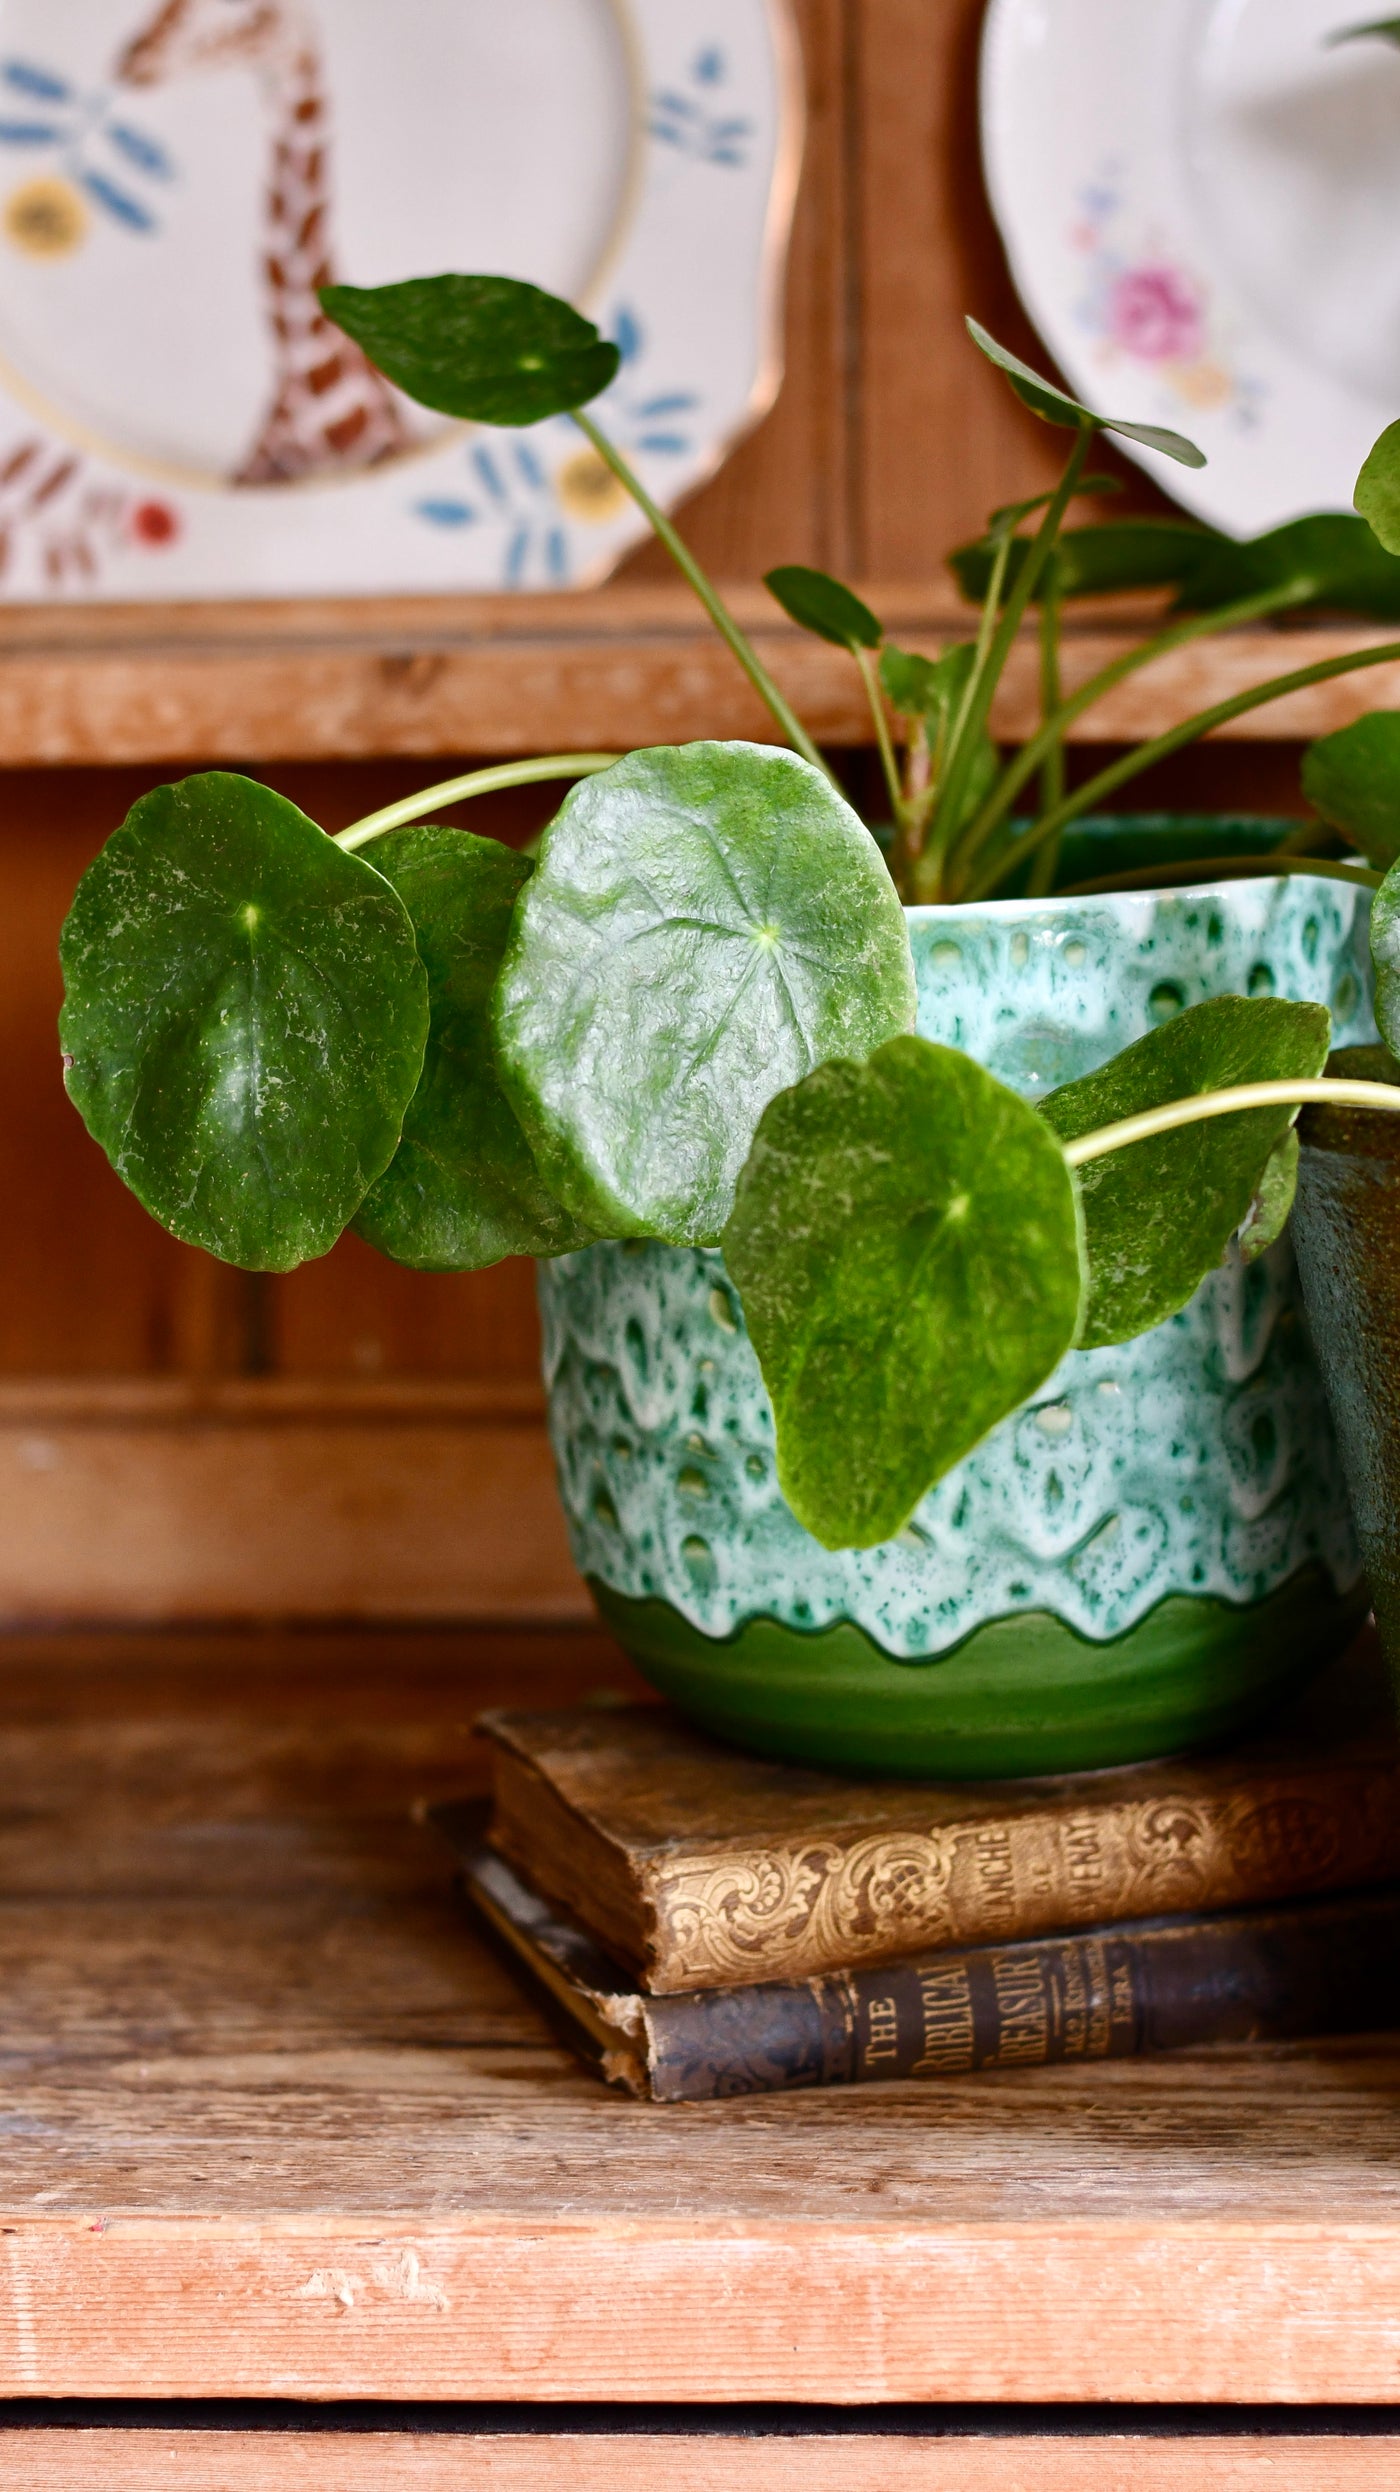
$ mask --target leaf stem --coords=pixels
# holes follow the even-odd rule
[[[990,874],[974,880],[961,896],[969,901],[985,897],[1004,879],[1077,816],[1090,811],[1119,786],[1186,745],[1204,737],[1250,711],[1321,683],[1370,667],[1400,660],[1400,643],[1389,643],[1315,663],[1217,704],[1136,749],[1092,778],[1005,851]]]
[[[1078,718],[1127,678],[1159,658],[1204,637],[1262,619],[1297,602],[1299,583],[1261,592],[1167,627],[1109,662],[1065,700],[1005,768],[981,810],[960,838],[959,849],[973,856],[1010,809],[1020,791]],[[1063,798],[1062,794],[1048,810],[1055,811]]]
[[[350,852],[358,849],[373,839],[405,824],[422,822],[431,810],[506,787],[593,775],[614,765],[622,756],[612,753],[576,753],[541,757],[490,766],[435,785],[372,813],[333,837],[335,844]]]
[[[1117,1150],[1205,1119],[1269,1106],[1334,1102],[1400,1115],[1400,1086],[1355,1080],[1319,1078],[1254,1083],[1175,1101],[1107,1126],[1062,1145],[1069,1166],[1079,1168]]]
[[[883,699],[871,653],[868,649],[852,642],[852,651],[862,676],[874,724],[882,768],[897,828],[903,824],[904,797],[896,755]]]
[[[1054,723],[1063,704],[1060,645],[1062,609],[1058,560],[1053,556],[1046,570],[1039,611],[1041,735],[1051,739],[1040,761],[1040,808],[1043,814],[1061,804],[1066,792],[1065,750],[1062,730]],[[1028,886],[1033,897],[1048,894],[1052,887],[1059,859],[1059,840],[1047,844],[1034,861]]]
[[[574,409],[572,419],[650,523],[791,745],[835,784],[834,774],[763,664],[753,646],[667,516],[654,501],[619,450],[585,410]]]
[[[1249,855],[1170,860],[1124,873],[1110,874],[1061,886],[1057,898],[1075,897],[1142,889],[1164,888],[1218,877],[1304,873],[1345,881],[1372,890],[1379,888],[1383,878],[1379,872],[1329,859],[1304,856],[1282,849]]]
[[[916,821],[912,816],[905,839],[912,856],[911,895],[918,903],[942,900],[946,864],[955,825],[941,801],[945,780],[957,752],[964,721],[991,648],[1013,541],[1013,527],[1009,524],[999,535],[985,592],[968,680],[951,723],[946,705],[940,704],[938,730],[931,759],[930,786]]]
[[[934,820],[942,848],[947,848],[973,765],[977,737],[985,727],[995,692],[1024,616],[1052,554],[1066,511],[1077,489],[1094,430],[1086,420],[1080,430],[1062,478],[1027,551],[994,633],[987,634],[986,624],[994,593],[999,593],[1012,540],[1009,531],[999,550],[1000,561],[989,587],[977,657],[960,713]]]

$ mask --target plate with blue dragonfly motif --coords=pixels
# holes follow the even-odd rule
[[[989,188],[1021,296],[1061,369],[1079,394],[1119,415],[1169,423],[1195,437],[1209,461],[1198,473],[1143,456],[1155,479],[1200,517],[1243,537],[1319,509],[1350,509],[1357,470],[1380,432],[1400,410],[1400,25],[1354,0],[991,0],[984,31],[981,131]]]
[[[317,288],[335,280],[370,286],[454,268],[512,274],[576,301],[622,349],[619,376],[595,411],[664,505],[695,488],[770,403],[778,385],[782,270],[801,145],[801,84],[785,0],[418,0],[169,0],[0,0],[0,597],[127,599],[556,588],[600,579],[646,526],[567,416],[519,432],[444,423],[392,390],[319,310]]]

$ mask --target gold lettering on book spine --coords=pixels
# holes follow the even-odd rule
[[[1336,1887],[1358,1872],[1373,1874],[1380,1839],[1374,1813],[1390,1789],[1364,1774],[1340,1778],[1324,1797],[1301,1776],[1239,1793],[1113,1800],[923,1830],[904,1830],[840,1841],[813,1839],[671,1862],[652,1884],[657,1964],[671,1988],[790,1977],[884,1961],[930,1947],[996,1943],[1039,1932]],[[1089,2011],[1089,2053],[1096,2047],[1096,2011]]]
[[[910,2072],[916,2077],[971,2070],[976,2064],[975,2019],[967,1963],[955,1958],[946,1965],[926,1964],[918,1966],[923,2032],[922,2053]]]

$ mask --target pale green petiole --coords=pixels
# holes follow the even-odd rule
[[[646,518],[676,564],[792,746],[835,784],[833,773],[698,562],[659,505],[655,503],[620,451],[583,408],[574,408],[571,417]]]
[[[1062,751],[1064,734],[1078,719],[1122,682],[1164,656],[1201,639],[1263,619],[1297,604],[1302,584],[1293,582],[1173,624],[1112,660],[1049,713],[1038,731],[1007,766],[977,816],[967,827],[959,843],[960,852],[973,860],[991,833],[1007,815],[1021,789],[1057,748]],[[1044,811],[1057,814],[1064,799],[1064,790]]]
[[[1047,813],[1063,801],[1066,791],[1065,752],[1063,738],[1052,724],[1063,702],[1061,659],[1062,605],[1054,557],[1042,583],[1039,624],[1041,716],[1045,750],[1040,763],[1040,810]],[[1031,896],[1045,896],[1052,888],[1059,859],[1059,841],[1045,846],[1033,862],[1028,887]]]
[[[1120,1149],[1205,1119],[1247,1110],[1290,1104],[1302,1106],[1313,1102],[1350,1105],[1400,1115],[1400,1087],[1358,1080],[1319,1078],[1254,1083],[1171,1102],[1063,1144],[1068,1165],[1077,1168]]]
[[[404,825],[422,823],[432,811],[463,800],[513,786],[594,775],[614,765],[622,757],[614,753],[579,753],[539,757],[489,766],[430,787],[368,815],[333,837],[337,846],[353,852],[375,838]]]
[[[870,650],[853,643],[852,651],[862,676],[875,729],[882,768],[896,825],[902,825],[905,809],[905,802],[898,765],[882,694]]]
[[[995,629],[985,644],[979,635],[979,652],[956,725],[935,817],[933,841],[946,850],[970,776],[975,741],[984,727],[1010,651],[1054,549],[1067,510],[1077,490],[1092,437],[1092,427],[1086,422],[1081,428],[1068,464],[1023,562]],[[994,585],[999,596],[1004,573],[994,575]],[[999,551],[1009,554],[1009,538]]]
[[[1090,812],[1126,780],[1251,711],[1317,685],[1363,669],[1400,660],[1400,643],[1391,642],[1321,661],[1227,699],[1144,744],[1091,779],[1001,855],[993,872],[972,880],[961,896],[970,902],[983,898],[1079,814]]]

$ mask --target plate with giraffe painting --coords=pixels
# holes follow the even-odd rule
[[[316,288],[334,278],[369,286],[447,268],[487,269],[529,279],[580,304],[622,348],[620,372],[600,411],[658,499],[670,504],[708,475],[776,393],[782,267],[801,143],[799,62],[783,0],[432,0],[226,0],[0,0],[0,597],[126,599],[552,588],[601,579],[645,527],[567,417],[516,433],[449,424],[400,398],[320,314]]]

